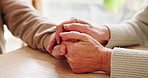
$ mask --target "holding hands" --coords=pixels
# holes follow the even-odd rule
[[[68,62],[69,63],[72,70],[76,73],[81,73],[97,71],[101,71],[110,72],[110,62],[111,54],[112,50],[104,47],[102,45],[106,44],[109,39],[109,32],[108,28],[104,26],[96,27],[93,26],[86,22],[82,21],[78,19],[73,18],[69,20],[68,20],[57,26],[56,30],[56,34],[54,38],[52,39],[48,48],[46,50],[52,52],[52,55],[58,58],[66,57]]]

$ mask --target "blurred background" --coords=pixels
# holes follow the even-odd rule
[[[24,0],[31,4],[43,15],[49,19],[53,21],[57,24],[59,24],[64,21],[70,18],[71,17],[75,17],[81,19],[90,23],[95,26],[99,26],[102,24],[119,24],[121,21],[130,19],[138,10],[141,5],[144,1],[145,0]],[[11,34],[5,25],[5,35],[6,43],[5,48],[6,46],[5,53],[6,53],[19,48],[23,46],[24,44],[21,40],[11,35]]]

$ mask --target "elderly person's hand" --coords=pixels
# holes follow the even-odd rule
[[[60,37],[61,36],[63,41],[61,45],[59,45],[60,47],[58,49],[59,54],[61,50],[62,51],[67,51],[66,55],[65,56],[67,59],[68,63],[69,63],[72,70],[76,73],[81,73],[97,71],[101,71],[110,72],[110,62],[112,50],[104,47],[96,40],[90,36],[86,34],[73,31],[71,32],[64,32],[60,33]],[[55,47],[53,51],[57,50],[56,49]],[[71,40],[75,40],[76,41],[71,41]]]
[[[59,34],[64,31],[69,31],[64,29],[64,25],[69,24],[77,23],[81,24],[90,25],[90,24],[84,21],[77,19],[73,17],[71,18],[69,20],[65,21],[59,25],[56,26],[56,33],[55,37],[51,40],[47,49],[47,51],[52,52],[52,49],[57,45],[55,44],[60,44],[61,42],[61,38]]]
[[[53,48],[57,45],[55,45],[56,43],[60,44],[61,40],[61,38],[59,34],[64,31],[76,31],[87,34],[91,36],[95,39],[102,44],[106,44],[109,39],[110,35],[109,30],[106,26],[101,26],[97,27],[93,26],[86,22],[75,18],[71,18],[70,20],[66,21],[61,24],[57,26],[56,30],[56,34],[55,36],[51,41],[48,48],[47,47],[47,51],[52,52]],[[59,57],[62,57],[62,55],[59,55]],[[60,53],[63,54],[65,53]],[[57,47],[59,47],[58,45]]]

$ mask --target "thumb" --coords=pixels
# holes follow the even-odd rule
[[[61,44],[60,49],[60,55],[65,55],[66,53],[66,46],[63,44]]]
[[[66,48],[64,44],[59,45],[55,46],[53,50],[52,51],[52,55],[57,58],[63,58],[66,53]]]

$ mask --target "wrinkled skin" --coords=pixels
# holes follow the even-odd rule
[[[55,47],[55,46],[59,47],[59,46],[55,44],[60,44],[62,40],[61,41],[60,33],[66,31],[76,31],[90,35],[92,37],[103,45],[105,45],[109,39],[109,31],[107,27],[103,26],[97,27],[93,26],[86,22],[75,18],[71,18],[70,20],[64,22],[56,27],[56,34],[55,36],[51,41],[47,49],[47,51],[52,52],[54,51],[52,51]],[[58,58],[62,58],[65,54],[66,53],[60,53],[62,54],[57,53],[51,53],[54,54],[52,55]],[[59,51],[55,51],[53,52],[57,52]],[[54,55],[56,54],[56,56]],[[60,55],[57,55],[58,54]]]
[[[111,54],[112,50],[104,47],[102,45],[106,44],[109,39],[110,35],[109,30],[106,26],[95,27],[86,22],[83,21],[78,19],[72,18],[69,20],[64,22],[56,27],[56,34],[54,38],[51,41],[47,49],[47,51],[51,52],[53,56],[54,56],[57,58],[67,58],[68,63],[69,63],[72,70],[76,73],[81,73],[97,71],[101,71],[110,72],[110,62]]]
[[[58,48],[59,52],[60,54],[61,52],[60,51],[65,51],[66,51],[65,57],[67,58],[68,63],[69,63],[72,70],[76,73],[81,73],[97,71],[103,70],[102,71],[110,72],[110,62],[111,50],[104,47],[97,41],[90,36],[86,34],[77,32],[64,32],[59,34],[61,35],[63,41],[61,45],[58,46],[61,46],[56,49],[55,47],[53,51],[53,52],[57,50]],[[108,58],[107,62],[106,60],[105,62],[104,58]],[[69,40],[73,40],[72,39],[77,41],[71,41]],[[61,50],[59,50],[61,49],[59,48],[63,49]],[[101,61],[104,60],[104,62]],[[62,48],[63,47],[65,48]],[[103,63],[105,64],[102,64]]]

